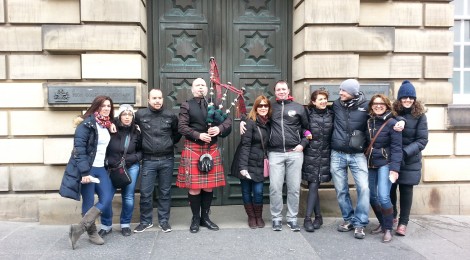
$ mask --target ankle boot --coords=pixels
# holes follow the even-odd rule
[[[314,226],[310,217],[306,217],[304,220],[304,229],[308,232],[314,232]]]
[[[257,228],[257,223],[253,206],[253,204],[245,204],[244,207],[248,217],[248,225],[250,228],[255,229]]]
[[[211,205],[213,192],[207,192],[203,190],[201,192],[201,211],[200,226],[206,227],[211,230],[217,231],[219,228],[216,224],[211,221],[209,217],[210,211],[210,207]]]
[[[265,223],[262,217],[263,208],[263,204],[254,204],[253,206],[256,219],[257,227],[259,228],[263,228],[265,227]]]
[[[383,243],[387,243],[391,241],[392,239],[392,235],[391,230],[387,229],[384,232],[384,233],[382,241]]]
[[[190,232],[193,233],[197,233],[199,230],[200,219],[201,199],[201,194],[193,195],[188,193],[188,198],[191,210],[193,215],[190,226]]]
[[[74,248],[75,250],[76,243],[82,234],[91,227],[91,225],[95,223],[96,218],[101,214],[100,210],[94,206],[88,210],[83,217],[79,224],[74,224],[70,226],[69,239],[73,250]]]
[[[314,221],[313,220],[313,225],[314,229],[319,229],[323,223],[323,220],[321,215],[316,215]]]
[[[89,237],[90,242],[97,245],[103,245],[105,242],[102,237],[98,234],[97,228],[95,223],[93,223],[87,231],[87,233]]]
[[[384,231],[381,225],[379,224],[375,229],[371,230],[371,231],[370,233],[374,235],[377,234],[384,233]]]
[[[383,229],[383,218],[382,209],[380,205],[371,205],[374,213],[376,216],[379,222],[379,226]]]

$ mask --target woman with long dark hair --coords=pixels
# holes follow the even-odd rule
[[[406,123],[403,132],[403,159],[401,165],[401,172],[397,182],[392,185],[391,194],[390,193],[394,211],[394,221],[398,215],[397,204],[397,196],[396,191],[398,186],[400,194],[400,208],[398,224],[396,234],[400,236],[405,236],[413,199],[413,186],[419,184],[421,178],[422,162],[422,156],[421,151],[424,150],[428,142],[428,131],[427,118],[425,114],[426,110],[425,106],[417,99],[416,91],[413,85],[408,80],[404,80],[398,91],[397,99],[393,104],[393,108],[398,114],[406,119]]]
[[[68,163],[66,167],[59,192],[61,196],[78,200],[82,197],[82,219],[80,223],[71,225],[69,235],[70,242],[73,249],[76,247],[76,243],[82,234],[86,231],[92,243],[100,245],[104,244],[104,240],[99,236],[96,228],[95,221],[102,212],[112,205],[112,185],[105,167],[105,156],[107,147],[110,140],[110,135],[109,128],[113,125],[110,119],[114,117],[113,103],[110,97],[104,96],[97,96],[92,103],[83,116],[78,117],[75,121],[77,126],[74,137],[74,147]],[[98,202],[94,204],[95,192],[98,196]]]
[[[266,225],[262,218],[263,206],[263,202],[264,164],[264,158],[267,158],[267,152],[269,137],[269,119],[272,113],[269,99],[262,95],[256,98],[246,121],[246,130],[241,137],[240,143],[236,153],[235,158],[232,163],[232,176],[239,178],[242,192],[242,198],[248,218],[248,226],[253,229],[258,227],[262,228]]]
[[[330,182],[332,177],[330,170],[331,147],[330,146],[333,128],[334,112],[327,107],[329,94],[324,90],[315,90],[311,95],[311,99],[308,105],[307,113],[309,121],[309,130],[312,134],[312,138],[304,150],[304,160],[302,168],[302,179],[308,182],[309,189],[307,199],[307,208],[304,223],[304,227],[307,232],[314,232],[314,229],[319,229],[323,222],[320,207],[320,202],[318,190],[321,182]],[[315,213],[314,221],[312,223],[311,216]]]

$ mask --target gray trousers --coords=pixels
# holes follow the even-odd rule
[[[296,221],[299,208],[299,202],[301,178],[301,172],[303,161],[303,152],[269,152],[270,177],[270,209],[273,221],[283,219],[282,215],[283,203],[282,192],[284,180],[285,179],[287,187],[287,208],[286,221]]]

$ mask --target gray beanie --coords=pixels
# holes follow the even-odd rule
[[[357,96],[359,92],[360,86],[358,81],[354,79],[347,79],[340,84],[340,90],[342,90],[348,93],[353,96]]]

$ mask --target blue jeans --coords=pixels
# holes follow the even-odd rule
[[[331,171],[339,206],[344,220],[352,223],[354,227],[365,227],[369,222],[368,216],[369,210],[369,188],[368,171],[366,158],[363,153],[349,154],[333,150],[332,149],[331,158]],[[348,179],[348,174],[347,170],[348,166],[354,179],[357,192],[357,202],[356,209],[354,210],[349,192]]]
[[[297,221],[297,216],[299,208],[300,187],[301,181],[301,172],[303,161],[303,152],[269,152],[270,182],[270,209],[273,221],[276,220],[282,220],[283,198],[282,191],[285,178],[287,189],[287,208],[286,221]]]
[[[130,227],[130,225],[134,208],[134,202],[135,188],[139,173],[140,167],[139,163],[136,163],[128,168],[128,172],[131,177],[132,182],[121,190],[122,202],[122,207],[120,219],[121,228]],[[112,219],[113,215],[112,204],[109,208],[102,212],[101,219],[101,228],[106,230],[110,230],[112,226]],[[113,186],[113,198],[116,190]]]
[[[369,176],[370,198],[370,204],[373,206],[380,205],[382,209],[388,209],[392,207],[390,196],[390,192],[392,184],[389,178],[389,165],[385,165],[379,168],[369,168]]]
[[[171,198],[171,186],[174,164],[174,158],[172,155],[171,158],[163,158],[160,160],[144,160],[142,169],[140,193],[141,193],[140,202],[140,223],[145,224],[152,224],[152,213],[153,209],[152,200],[152,195],[154,190],[156,179],[158,186],[158,201],[157,205],[158,211],[158,219],[159,223],[168,222],[170,216]]]
[[[103,167],[92,167],[90,171],[90,175],[99,179],[100,183],[99,184],[95,183],[81,184],[81,193],[83,201],[82,204],[82,214],[85,214],[91,207],[95,206],[102,212],[111,206],[113,197],[113,187],[111,181],[105,168]],[[95,196],[95,191],[98,196],[98,203],[94,204]]]
[[[263,182],[255,182],[251,180],[247,179],[240,179],[242,194],[243,203],[246,204],[263,204]]]

